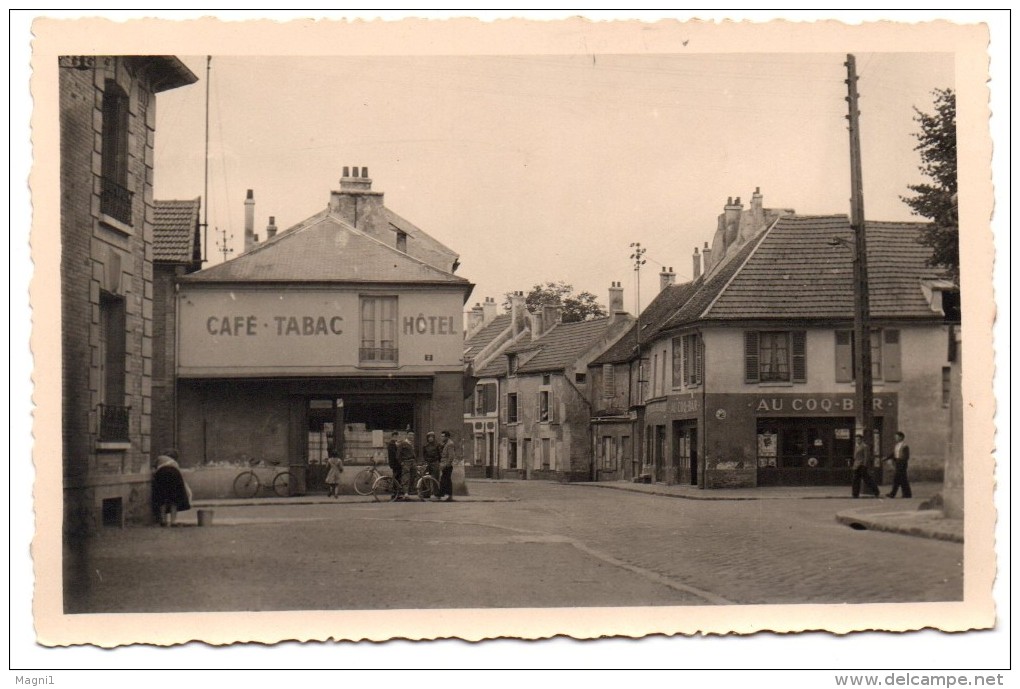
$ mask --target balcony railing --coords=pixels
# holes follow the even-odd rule
[[[100,404],[99,409],[99,442],[130,442],[129,421],[130,407],[104,404]]]
[[[132,224],[132,202],[133,192],[107,177],[103,177],[100,204],[101,212],[129,226]]]
[[[359,358],[362,363],[369,362],[394,363],[398,362],[398,349],[390,347],[372,348],[374,347],[361,347],[359,350]]]

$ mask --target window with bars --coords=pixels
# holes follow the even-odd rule
[[[128,189],[129,143],[128,131],[129,123],[129,97],[114,80],[106,80],[104,88],[102,108],[102,121],[101,184],[100,207],[101,212],[127,225],[132,225],[132,192]]]
[[[380,297],[376,296],[362,296],[361,301],[361,344],[358,359],[363,363],[397,363],[398,353],[396,337],[397,331],[397,297],[393,296]]]
[[[793,331],[745,331],[745,382],[753,383],[766,382],[806,382],[806,331],[797,330]]]

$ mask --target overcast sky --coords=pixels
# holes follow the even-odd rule
[[[849,176],[845,54],[589,55],[410,57],[213,57],[210,85],[209,255],[217,263],[224,229],[235,256],[242,245],[245,189],[254,189],[256,230],[262,237],[270,214],[285,229],[324,209],[345,165],[369,167],[374,189],[385,192],[385,204],[460,254],[459,274],[477,284],[469,304],[548,280],[564,280],[604,301],[610,281],[623,281],[627,308],[633,310],[636,283],[628,244],[641,241],[649,260],[642,273],[642,305],[654,295],[662,266],[674,266],[679,282],[691,278],[693,248],[711,241],[726,197],[748,198],[760,186],[766,207],[792,208],[803,214],[849,213]],[[870,219],[907,220],[912,216],[898,197],[919,180],[913,105],[930,110],[932,89],[954,86],[951,54],[857,54],[866,214]],[[206,57],[181,56],[201,81],[158,96],[155,174],[156,199],[202,196]]]

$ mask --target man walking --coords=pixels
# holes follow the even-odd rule
[[[439,480],[439,492],[438,496],[441,500],[445,495],[445,502],[453,501],[452,478],[454,455],[454,444],[449,431],[445,430],[441,434],[442,438],[441,449],[441,472]]]
[[[880,497],[880,491],[870,474],[868,465],[870,460],[868,447],[864,442],[864,436],[858,433],[855,437],[855,443],[852,480],[852,498],[859,498],[862,480],[865,483],[868,489],[876,498]]]
[[[907,474],[908,463],[910,456],[910,451],[909,447],[905,442],[905,434],[902,432],[896,432],[896,443],[888,459],[894,461],[894,476],[891,490],[886,497],[895,498],[898,490],[902,487],[902,492],[903,498],[912,498],[912,493]]]

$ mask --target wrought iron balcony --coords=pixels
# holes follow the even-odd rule
[[[128,225],[132,225],[132,202],[133,192],[111,179],[103,176],[100,204],[100,209],[102,213]]]
[[[398,361],[398,348],[386,347],[375,348],[369,347],[361,347],[359,350],[359,358],[362,363],[369,362],[394,363]]]
[[[99,442],[130,442],[129,421],[130,407],[104,404],[100,404],[99,409]]]

